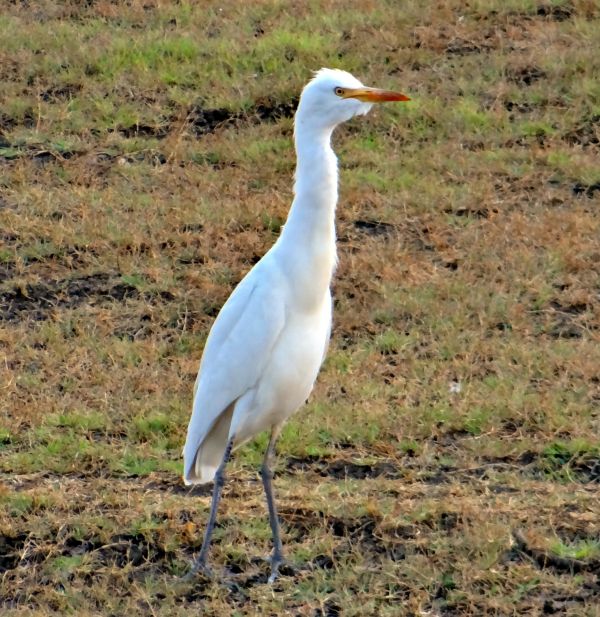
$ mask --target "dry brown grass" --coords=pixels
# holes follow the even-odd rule
[[[0,17],[0,371],[0,605],[4,614],[398,616],[600,615],[599,439],[600,145],[600,11],[593,1],[433,3],[324,2],[295,6],[279,2],[198,4],[148,1],[10,3]],[[293,166],[291,111],[310,70],[329,65],[345,67],[370,83],[403,89],[416,99],[409,107],[382,110],[341,129],[335,137],[342,177],[338,223],[340,264],[335,281],[335,327],[330,354],[309,404],[283,432],[276,483],[288,556],[294,566],[272,587],[265,584],[270,534],[256,469],[265,441],[248,446],[235,458],[223,500],[212,561],[230,572],[225,582],[179,580],[201,542],[210,489],[183,489],[180,456],[201,347],[214,317],[235,284],[274,241],[290,203]]]

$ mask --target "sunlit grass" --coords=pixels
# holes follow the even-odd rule
[[[593,565],[597,561],[598,395],[598,216],[599,12],[593,3],[478,0],[472,3],[441,2],[432,9],[418,2],[288,4],[275,1],[200,6],[191,2],[55,3],[10,4],[0,17],[0,288],[3,326],[0,332],[0,563],[5,609],[80,614],[335,615],[503,614],[545,612],[595,616]],[[338,129],[334,141],[341,171],[334,323],[329,353],[310,400],[282,431],[275,477],[287,556],[300,569],[273,587],[263,585],[255,556],[269,554],[270,534],[258,470],[269,437],[265,433],[236,452],[229,469],[211,561],[234,572],[232,585],[180,581],[201,542],[211,488],[183,488],[181,454],[201,350],[214,317],[232,289],[281,232],[292,195],[294,160],[292,119],[285,116],[311,73],[322,66],[347,68],[369,84],[400,89],[413,99],[408,105],[383,107]],[[548,563],[517,550],[510,539],[521,528]],[[577,561],[572,573],[552,566],[555,558]]]

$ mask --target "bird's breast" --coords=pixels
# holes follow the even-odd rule
[[[323,246],[320,250],[299,252],[286,264],[285,271],[289,293],[292,305],[302,312],[309,313],[319,312],[329,296],[329,291],[336,262],[335,244],[331,249]]]
[[[327,348],[331,326],[331,297],[328,293],[317,311],[308,313],[295,306],[288,311],[285,326],[271,352],[267,363],[252,393],[250,406],[236,409],[234,417],[235,431],[240,443],[261,431],[281,424],[305,402],[313,387]]]

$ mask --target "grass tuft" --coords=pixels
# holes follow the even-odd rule
[[[471,2],[311,2],[201,3],[160,1],[87,2],[4,2],[0,24],[0,611],[9,615],[289,615],[343,617],[431,615],[598,615],[599,499],[598,383],[600,315],[599,272],[600,9],[591,1],[478,0]],[[323,65],[348,69],[369,84],[402,90],[412,97],[410,104],[385,106],[340,128],[333,137],[341,171],[334,323],[329,353],[310,401],[282,430],[275,478],[286,556],[293,565],[274,586],[264,585],[271,538],[258,471],[268,439],[265,434],[236,452],[228,472],[211,558],[216,571],[229,571],[226,585],[208,579],[180,580],[201,544],[212,487],[183,487],[181,453],[201,350],[215,316],[231,291],[280,233],[292,198],[294,158],[292,117],[301,86]]]

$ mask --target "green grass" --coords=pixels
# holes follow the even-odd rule
[[[597,213],[600,13],[595,3],[527,0],[423,3],[235,3],[201,6],[190,2],[39,2],[9,5],[0,17],[0,391],[0,613],[10,615],[90,614],[371,616],[556,614],[589,617],[598,615],[598,441],[599,218]],[[181,455],[201,349],[215,316],[232,289],[281,232],[292,196],[294,160],[291,117],[259,119],[256,112],[293,102],[312,72],[322,66],[345,67],[367,83],[405,91],[411,103],[381,108],[340,128],[333,137],[341,172],[334,329],[329,353],[310,401],[283,429],[275,478],[287,557],[298,569],[271,587],[256,556],[269,554],[270,535],[258,471],[268,439],[264,434],[235,453],[224,493],[210,562],[233,572],[227,583],[180,580],[202,540],[211,490],[183,488]],[[199,113],[233,116],[206,129]],[[512,542],[521,529],[525,546]]]
[[[577,542],[565,544],[565,542],[557,541],[551,545],[552,552],[561,557],[579,560],[594,559],[600,559],[600,542],[596,540],[590,540],[586,539]]]

